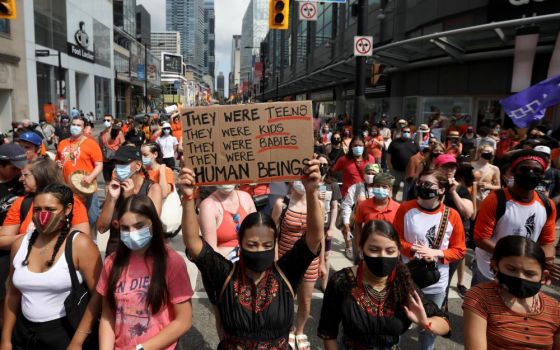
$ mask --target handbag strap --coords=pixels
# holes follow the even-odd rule
[[[72,284],[72,289],[75,290],[79,287],[80,284],[78,279],[76,270],[73,262],[72,251],[72,245],[74,237],[77,234],[81,232],[77,230],[73,230],[67,237],[66,240],[65,253],[65,257],[68,267]]]
[[[438,249],[440,248],[443,241],[443,237],[445,236],[445,231],[447,227],[450,212],[450,208],[449,207],[444,205],[444,209],[439,225],[438,231],[433,247],[434,249]]]
[[[353,162],[362,180],[362,182],[365,182],[365,178],[363,172],[358,165],[358,164],[357,160],[354,160]],[[365,162],[365,158],[363,161]],[[366,165],[367,167],[367,162]]]

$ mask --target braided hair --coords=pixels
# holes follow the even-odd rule
[[[37,195],[44,194],[50,194],[56,198],[65,209],[74,204],[74,198],[73,193],[70,188],[65,185],[57,183],[53,183],[48,185],[40,191]],[[49,268],[53,265],[57,254],[59,250],[69,233],[73,216],[71,211],[66,217],[66,221],[64,225],[60,230],[57,241],[56,241],[51,258],[46,264]],[[27,252],[25,258],[22,262],[22,266],[27,266],[29,262],[29,257],[32,247],[36,241],[39,234],[38,230],[36,228],[32,233],[29,240]]]

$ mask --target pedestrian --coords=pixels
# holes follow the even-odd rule
[[[467,128],[466,132],[461,138],[461,143],[463,147],[461,153],[465,161],[469,161],[474,159],[474,151],[476,150],[476,146],[479,142],[479,137],[475,132],[473,127],[470,124]]]
[[[162,161],[168,168],[175,169],[175,158],[177,153],[178,147],[178,141],[175,137],[171,135],[171,127],[169,123],[165,122],[162,126],[162,136],[160,136],[156,139],[156,143],[160,146],[162,153]]]
[[[144,134],[144,139],[146,140],[150,140],[152,135],[152,130],[150,126],[151,122],[151,119],[149,115],[147,114],[143,117],[142,124],[142,130]]]
[[[45,138],[46,146],[47,151],[56,151],[55,138],[55,131],[56,131],[54,127],[44,119],[40,119],[40,124],[41,130]]]
[[[389,146],[386,155],[388,167],[395,180],[392,193],[395,199],[400,189],[401,183],[405,184],[406,176],[406,166],[414,154],[418,153],[420,149],[416,143],[411,138],[410,128],[406,127],[402,129],[401,137],[393,138],[393,140]]]
[[[350,151],[350,147],[352,140],[353,140],[351,131],[351,127],[349,128],[344,128],[342,132],[342,146],[344,153],[344,154],[348,154]]]
[[[494,159],[495,150],[489,144],[483,144],[478,150],[476,160],[470,164],[473,166],[475,179],[477,183],[477,205],[480,206],[480,204],[491,192],[501,188],[501,180],[500,171],[498,167],[492,164],[492,160]]]
[[[103,130],[99,136],[98,142],[101,147],[103,158],[103,178],[106,183],[110,181],[111,179],[114,168],[113,158],[115,153],[121,145],[125,143],[124,135],[121,129],[114,123],[115,121],[111,114],[104,115]]]
[[[385,149],[384,140],[383,136],[379,134],[379,130],[375,125],[371,129],[369,141],[366,144],[367,153],[374,157],[376,163],[381,165],[382,156]]]
[[[70,175],[77,171],[82,171],[86,173],[81,182],[83,186],[90,186],[102,171],[103,167],[103,157],[100,147],[94,139],[83,134],[86,120],[82,117],[72,119],[70,129],[71,137],[60,142],[58,146],[56,158],[60,167],[62,168],[65,182],[72,187],[70,179]],[[99,199],[97,191],[90,195],[83,195],[85,204],[88,210],[88,217],[91,226],[94,227],[99,216]]]
[[[405,333],[413,323],[426,332],[434,335],[445,335],[449,333],[450,327],[448,318],[434,302],[422,296],[412,280],[409,271],[403,262],[399,238],[393,227],[385,221],[369,221],[365,226],[359,244],[363,257],[357,266],[349,267],[336,272],[330,279],[324,296],[318,330],[318,336],[323,339],[325,350],[334,350],[339,349],[338,337],[340,324],[342,323],[342,344],[344,349],[397,349],[401,335]]]
[[[331,146],[330,151],[328,154],[329,163],[334,165],[341,157],[345,156],[345,152],[342,145],[342,136],[340,132],[337,131],[332,134],[331,140]],[[337,182],[342,183],[342,171],[338,171],[336,172],[332,172],[332,175],[336,178]]]
[[[375,164],[375,159],[370,155],[364,154],[365,144],[361,136],[355,136],[350,143],[351,151],[347,153],[345,157],[340,157],[331,170],[335,173],[342,170],[343,174],[343,180],[341,190],[342,197],[346,195],[350,186],[357,183],[365,181],[363,176],[365,167],[369,164]]]
[[[62,115],[60,119],[60,123],[55,127],[55,145],[58,149],[58,144],[64,140],[65,140],[71,137],[70,128],[70,119],[68,115]]]
[[[460,135],[458,131],[452,131],[448,133],[446,143],[446,153],[449,154],[456,156],[460,156],[462,153],[462,145],[460,141]]]
[[[395,130],[393,132],[392,140],[395,140],[403,137],[403,133],[406,131],[402,130],[408,126],[408,122],[407,121],[403,119],[399,119],[396,124],[395,126]],[[408,132],[410,132],[410,128],[408,128]]]
[[[191,300],[193,293],[184,259],[165,243],[163,226],[152,200],[145,195],[134,194],[124,200],[118,210],[119,239],[116,251],[106,258],[96,291],[102,296],[102,314],[99,328],[100,350],[151,349],[162,349],[171,350],[175,349],[178,341],[192,326],[192,309]]]
[[[383,117],[379,123],[379,134],[383,137],[385,150],[387,150],[387,149],[391,142],[392,141],[391,136],[391,131],[388,127],[386,119]]]
[[[345,242],[345,254],[347,258],[353,260],[355,256],[353,247],[356,243],[351,240],[351,235],[353,223],[352,215],[353,215],[356,205],[361,201],[363,201],[373,197],[373,182],[376,174],[380,172],[379,164],[368,164],[364,169],[363,181],[354,184],[350,187],[341,204],[342,225],[343,223],[342,232]]]
[[[44,156],[43,151],[43,141],[41,137],[36,133],[29,131],[27,131],[20,134],[17,142],[21,147],[25,149],[27,157],[27,159],[29,162],[34,160],[41,156]]]
[[[137,194],[148,196],[152,201],[158,214],[161,215],[162,201],[162,190],[159,184],[151,181],[146,169],[142,166],[142,157],[140,151],[134,146],[125,145],[120,147],[116,152],[114,157],[115,165],[115,177],[106,185],[105,194],[105,200],[97,224],[97,232],[104,233],[109,230],[109,236],[106,249],[106,255],[108,255],[117,249],[119,242],[119,231],[117,213],[119,207],[121,206],[125,199]]]
[[[32,350],[85,348],[94,350],[96,346],[87,347],[86,339],[91,334],[89,342],[96,342],[95,322],[100,309],[100,300],[95,291],[101,267],[101,260],[99,251],[89,236],[80,232],[71,231],[73,211],[74,195],[70,188],[61,184],[50,184],[34,197],[33,221],[35,225],[35,229],[18,238],[12,247],[12,259],[4,316],[1,349],[25,349]],[[65,300],[72,290],[69,262],[74,265],[79,283],[86,283],[91,296],[87,308],[77,328],[73,329],[67,318]],[[65,258],[66,244],[71,244],[72,260]]]
[[[148,172],[150,180],[159,184],[162,189],[162,198],[165,199],[175,188],[175,183],[173,171],[162,162],[161,149],[157,143],[150,142],[142,145],[141,149],[142,155],[142,163]]]
[[[423,288],[424,297],[432,301],[441,309],[445,300],[446,292],[449,282],[449,264],[462,259],[466,254],[465,236],[461,218],[457,211],[442,204],[443,199],[451,187],[448,178],[445,174],[432,170],[426,170],[420,174],[416,187],[419,199],[403,202],[397,211],[393,224],[400,238],[402,252],[407,262],[416,259],[424,260],[429,263],[435,263],[440,275],[439,280]],[[433,350],[435,337],[427,331],[421,331],[419,337],[421,350]]]
[[[503,237],[513,235],[523,236],[539,243],[545,252],[546,256],[550,260],[547,267],[552,273],[555,280],[558,276],[554,264],[555,249],[554,245],[555,237],[556,208],[551,200],[535,189],[543,179],[548,160],[547,154],[531,150],[520,150],[513,153],[510,159],[510,171],[513,175],[514,181],[512,186],[492,192],[482,203],[479,208],[474,230],[474,238],[476,246],[475,253],[476,259],[473,265],[473,277],[471,285],[494,280],[494,275],[491,269],[491,258],[497,241]]]
[[[491,267],[496,277],[495,281],[478,284],[467,292],[463,305],[465,345],[466,350],[493,349],[557,349],[560,344],[557,334],[560,327],[560,304],[556,299],[542,292],[540,287],[549,280],[545,253],[540,245],[532,240],[522,236],[506,236],[497,241],[492,257]]]
[[[249,350],[264,349],[289,349],[289,335],[293,320],[294,294],[309,265],[320,253],[323,240],[323,216],[317,188],[320,178],[319,160],[311,160],[303,171],[305,175],[302,181],[306,189],[307,216],[307,233],[294,246],[292,250],[287,253],[275,263],[275,242],[278,237],[276,225],[270,217],[260,213],[249,214],[242,223],[239,231],[240,253],[241,258],[238,263],[233,264],[216,252],[200,237],[195,208],[194,172],[187,168],[182,168],[178,181],[183,197],[183,238],[187,253],[200,270],[205,282],[205,289],[212,304],[216,305],[222,324],[223,336],[218,349],[245,349]],[[300,342],[298,349],[309,349],[309,343]]]
[[[430,127],[426,124],[421,124],[418,130],[415,134],[413,138],[415,142],[420,148],[429,146],[429,142],[431,138],[436,137],[440,142],[442,138],[439,138],[430,132]],[[434,128],[436,128],[435,125]]]

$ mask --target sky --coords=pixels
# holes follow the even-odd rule
[[[250,0],[215,0],[216,23],[216,45],[215,49],[216,53],[216,77],[220,71],[224,73],[225,79],[225,86],[227,90],[231,59],[231,50],[232,36],[241,34],[242,19]],[[165,0],[137,0],[137,4],[143,5],[151,15],[151,27],[152,31],[165,31]]]

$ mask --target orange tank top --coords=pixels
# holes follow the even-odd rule
[[[236,247],[239,245],[238,236],[239,229],[242,222],[245,218],[247,214],[242,205],[238,195],[236,192],[238,200],[238,208],[237,213],[232,213],[226,210],[223,205],[221,201],[215,195],[214,197],[220,204],[222,208],[223,214],[222,221],[220,225],[216,230],[217,240],[217,247]]]

